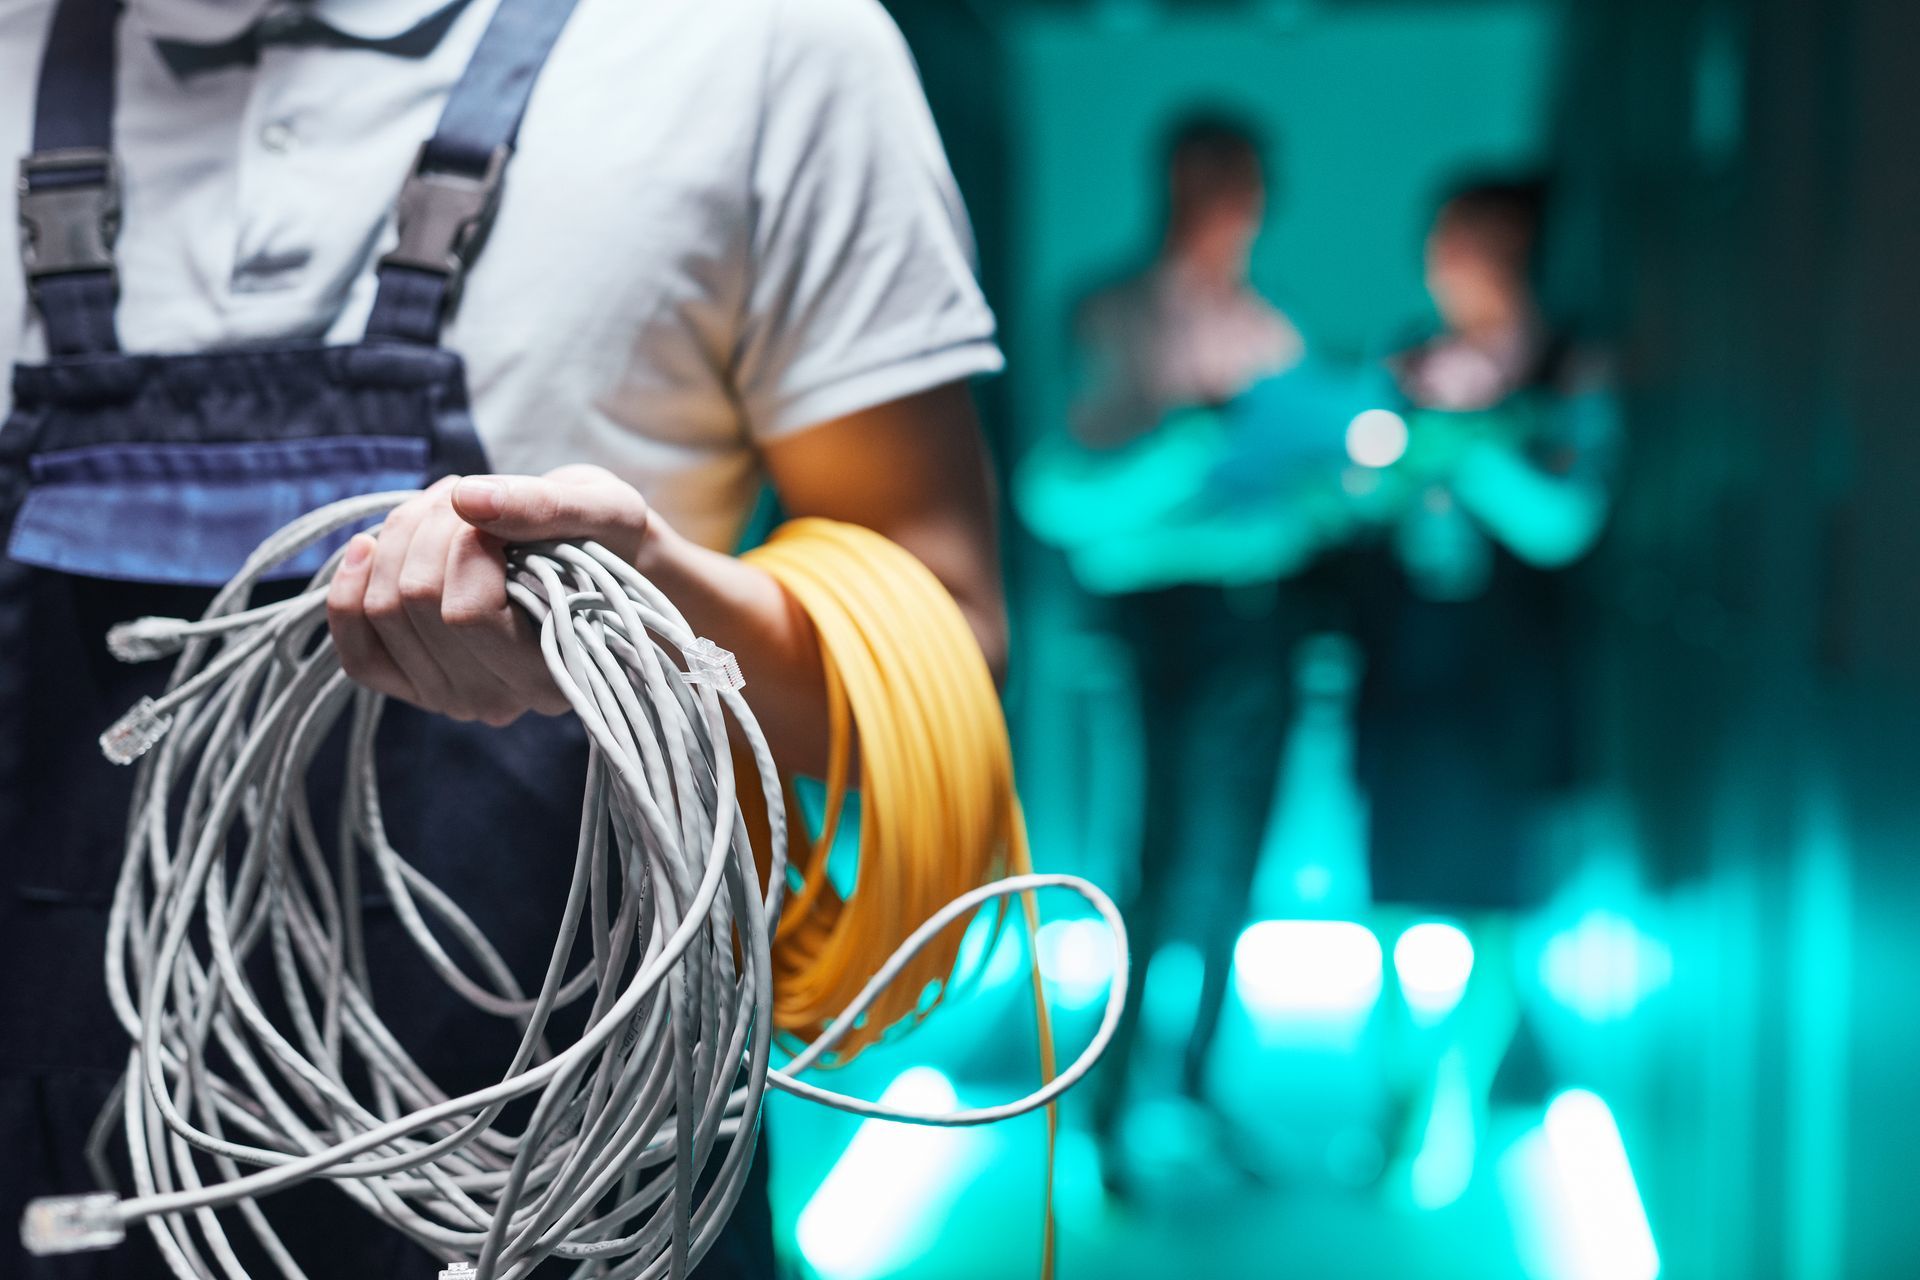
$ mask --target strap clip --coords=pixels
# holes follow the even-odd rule
[[[18,207],[22,260],[29,282],[51,275],[114,270],[113,246],[119,229],[121,206],[117,164],[109,150],[95,148],[74,148],[36,152],[21,159],[18,175]]]
[[[407,267],[446,277],[446,309],[455,307],[468,269],[486,235],[498,206],[502,177],[511,148],[503,144],[490,155],[485,172],[478,177],[427,167],[427,145],[423,145],[399,195],[396,216],[399,243],[381,259],[381,265]]]

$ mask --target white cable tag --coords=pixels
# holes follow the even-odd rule
[[[143,697],[132,709],[99,737],[100,746],[107,759],[115,764],[128,765],[147,753],[163,738],[172,725],[172,715],[156,713],[156,705],[151,697]]]
[[[692,683],[709,685],[719,689],[737,691],[745,687],[745,681],[736,656],[705,637],[698,637],[681,649],[687,664],[686,679]]]
[[[119,1199],[113,1192],[67,1196],[45,1197],[29,1201],[21,1221],[21,1238],[26,1249],[35,1255],[44,1256],[109,1248],[124,1241],[124,1225],[119,1213]]]
[[[473,1280],[477,1273],[473,1264],[463,1260],[454,1262],[437,1273],[437,1280]]]

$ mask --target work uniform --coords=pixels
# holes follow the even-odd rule
[[[344,494],[419,485],[438,475],[598,462],[635,484],[663,517],[708,547],[732,546],[761,484],[755,448],[785,433],[999,367],[990,315],[973,281],[964,215],[902,41],[873,0],[582,0],[571,14],[556,0],[324,0],[271,7],[242,0],[138,0],[121,16],[111,0],[0,0],[0,149],[24,156],[25,263],[0,267],[0,352],[18,359],[0,449],[0,945],[0,1220],[14,1221],[28,1196],[90,1189],[86,1136],[129,1047],[106,1005],[101,969],[106,906],[119,860],[131,772],[104,765],[93,739],[165,672],[115,664],[102,645],[109,624],[139,614],[194,615],[260,538],[299,512]],[[501,733],[394,708],[382,728],[383,800],[398,848],[456,896],[524,977],[545,959],[570,871],[585,747],[572,720],[531,717]],[[378,1002],[443,1088],[480,1084],[513,1030],[457,1006],[375,901],[367,928]],[[273,1215],[311,1276],[425,1274],[430,1260],[320,1186]],[[159,1275],[152,1247],[137,1230],[122,1250],[45,1261],[0,1246],[0,1276]],[[704,1274],[758,1277],[771,1268],[763,1184],[752,1189]]]

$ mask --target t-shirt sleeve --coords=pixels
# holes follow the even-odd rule
[[[972,239],[965,211],[905,42],[876,0],[774,0],[764,95],[752,171],[752,274],[734,370],[735,388],[752,435],[763,440],[1002,367],[993,318],[974,276]]]

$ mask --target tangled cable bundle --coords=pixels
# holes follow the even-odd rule
[[[252,589],[276,564],[411,497],[399,492],[340,502],[294,522],[260,547],[199,621],[144,619],[115,628],[109,644],[130,662],[180,653],[165,694],[143,702],[101,739],[112,759],[140,763],[127,851],[108,923],[107,992],[132,1044],[120,1110],[134,1193],[60,1197],[30,1204],[22,1237],[35,1253],[107,1247],[144,1221],[177,1275],[228,1280],[246,1275],[228,1237],[231,1208],[283,1275],[301,1277],[258,1198],[304,1181],[325,1178],[373,1215],[479,1280],[525,1276],[549,1257],[573,1261],[580,1276],[682,1278],[718,1236],[743,1189],[767,1085],[869,1116],[933,1125],[983,1124],[1047,1106],[1088,1072],[1111,1038],[1124,996],[1125,934],[1111,900],[1079,877],[1028,874],[968,885],[901,861],[896,838],[864,838],[858,888],[845,902],[824,888],[823,856],[809,859],[798,883],[802,903],[829,903],[824,925],[781,913],[790,882],[783,788],[730,654],[694,635],[672,604],[632,567],[593,543],[523,545],[509,550],[509,597],[538,622],[545,662],[591,739],[582,821],[564,915],[538,987],[527,991],[449,891],[431,882],[386,837],[373,750],[383,699],[346,679],[325,629],[325,595],[337,555],[292,599],[251,607]],[[795,1079],[825,1057],[922,1011],[925,982],[951,973],[954,926],[989,904],[1046,887],[1078,892],[1113,928],[1121,964],[1098,1033],[1068,1069],[1016,1103],[939,1115],[902,1112]],[[520,1028],[518,1047],[491,1086],[449,1097],[417,1063],[373,1002],[360,919],[360,866],[369,862],[424,963],[461,999]],[[983,750],[959,775],[998,777],[990,724],[951,744],[926,741],[925,727],[902,724],[861,742],[863,778],[897,810],[897,783],[873,776],[888,760]],[[1008,771],[1004,802],[948,833],[951,849],[987,847],[964,866],[1026,868]],[[307,774],[343,716],[348,747],[338,848],[326,848],[307,803]],[[848,670],[829,622],[821,632],[836,708],[845,692],[863,735],[875,725],[878,670]],[[769,1065],[781,981],[803,984],[778,1024],[811,1040],[783,1070]],[[566,1045],[548,1044],[557,1010],[585,1005],[584,1029]],[[847,774],[846,710],[835,711],[836,795]],[[932,787],[971,812],[982,804],[932,771]],[[751,797],[763,843],[757,858],[736,785]],[[925,681],[925,660],[901,664],[906,679]],[[728,722],[747,762],[737,780]],[[927,858],[925,835],[908,843],[911,858]]]

